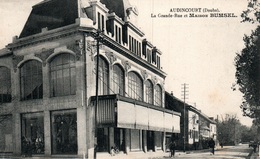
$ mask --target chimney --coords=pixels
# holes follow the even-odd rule
[[[172,90],[170,94],[173,96],[173,92]]]

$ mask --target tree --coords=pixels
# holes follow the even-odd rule
[[[234,145],[238,144],[241,140],[241,131],[242,126],[236,115],[232,115],[226,114],[224,119],[223,117],[221,121],[217,121],[217,133],[219,142],[224,144],[225,145]]]
[[[253,124],[252,125],[250,128],[245,126],[241,126],[244,128],[240,129],[241,131],[241,141],[244,142],[248,142],[253,141],[257,138],[255,138],[257,135],[257,126]]]
[[[245,35],[243,39],[245,44],[245,48],[235,57],[236,75],[235,73],[236,79],[236,83],[239,87],[239,89],[243,94],[243,99],[242,103],[240,107],[243,111],[244,115],[255,119],[256,122],[260,124],[260,27],[258,24],[256,30],[252,31],[251,35]],[[241,14],[242,22],[260,23],[260,5],[259,0],[249,0],[248,7],[246,11]]]
[[[249,1],[247,10],[243,11],[241,15],[242,19],[242,22],[249,22],[254,23],[258,22],[259,24],[260,20],[260,5],[259,0],[247,0]]]

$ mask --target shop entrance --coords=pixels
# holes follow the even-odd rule
[[[97,131],[97,148],[96,146],[97,152],[109,152],[108,137],[108,128],[98,128]]]
[[[116,128],[114,130],[114,144],[115,144],[114,146],[120,150],[118,151],[121,151],[125,152],[125,133],[124,129]]]
[[[147,131],[147,150],[150,151],[154,151],[154,145],[155,147],[154,140],[154,132],[152,131]]]

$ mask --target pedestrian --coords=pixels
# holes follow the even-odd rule
[[[22,136],[22,155],[23,157],[27,157],[28,153],[27,142],[28,142],[26,137],[24,136]]]
[[[223,147],[223,143],[221,141],[220,145],[222,149]]]
[[[169,144],[170,152],[170,157],[174,157],[175,153],[176,145],[175,141],[173,141]]]
[[[112,146],[110,150],[110,154],[111,156],[115,156],[116,153],[114,147]]]
[[[256,152],[257,145],[256,141],[253,145],[253,148],[255,154]]]
[[[209,148],[211,148],[211,153],[214,155],[215,142],[212,137],[208,143]]]

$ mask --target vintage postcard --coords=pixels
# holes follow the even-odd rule
[[[215,153],[214,148],[219,149],[215,154],[224,156],[233,157],[240,153],[240,157],[245,157],[249,155],[254,144],[249,144],[250,148],[242,144],[242,126],[251,127],[253,119],[243,116],[243,112],[240,107],[243,101],[243,95],[236,84],[236,71],[235,60],[237,56],[245,46],[244,36],[251,34],[260,23],[243,22],[242,13],[254,4],[246,0],[99,0],[13,0],[5,1],[1,0],[0,5],[0,17],[1,21],[0,32],[0,157],[13,157],[68,158],[169,158],[177,155],[184,158],[194,158],[191,153],[185,153],[199,150],[196,156],[210,158]],[[234,119],[234,124],[224,131],[233,133],[231,141],[225,139],[219,124],[227,119]],[[244,155],[239,152],[230,150],[221,152],[223,146],[239,146]],[[260,2],[254,1],[259,6]]]

